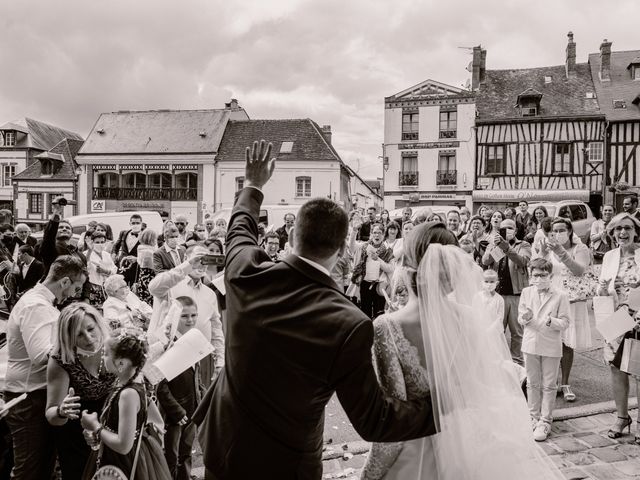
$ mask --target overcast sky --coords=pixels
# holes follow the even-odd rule
[[[613,42],[613,51],[640,49],[640,4],[635,0],[593,0],[479,1],[269,0],[243,1],[191,0],[27,1],[3,2],[0,19],[0,123],[27,116],[87,135],[100,112],[127,110],[222,108],[230,98],[237,98],[252,119],[307,118],[333,127],[333,142],[343,159],[366,178],[380,177],[384,98],[429,78],[456,86],[463,86],[470,75],[465,69],[472,56],[467,48],[480,44],[487,49],[487,69],[521,68],[564,64],[567,31],[575,33],[578,62],[586,62],[588,53],[597,51],[604,37]]]

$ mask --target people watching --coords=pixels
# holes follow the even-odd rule
[[[619,214],[612,218],[608,225],[608,232],[617,247],[604,254],[599,281],[598,295],[612,296],[615,310],[625,307],[631,290],[640,287],[640,221],[633,215],[625,212]],[[612,389],[615,403],[617,419],[608,432],[609,437],[614,439],[622,437],[625,428],[630,431],[633,421],[629,413],[630,382],[635,381],[636,393],[640,402],[640,382],[637,377],[632,377],[627,373],[620,370],[623,346],[625,338],[634,338],[637,332],[631,330],[610,342],[604,341],[603,357],[606,363],[610,366]],[[635,443],[640,445],[640,415],[637,416],[636,423]],[[640,316],[640,312],[627,308],[629,314],[637,321]]]
[[[491,213],[490,219],[486,227],[486,233],[492,236],[494,236],[499,233],[500,226],[502,222],[506,219],[504,215],[501,211],[497,210]],[[515,220],[514,223],[515,225]]]
[[[402,211],[401,224],[404,224],[404,222],[411,221],[413,212],[411,207],[404,207]]]
[[[358,234],[357,240],[364,242],[369,241],[370,231],[372,226],[376,220],[376,207],[372,206],[367,208],[367,217],[363,221],[360,227]]]
[[[63,479],[81,479],[82,475],[91,451],[84,438],[80,418],[81,411],[101,412],[108,395],[112,392],[116,376],[107,371],[104,361],[104,347],[109,335],[108,328],[99,312],[85,303],[77,302],[65,307],[62,311],[56,328],[53,345],[47,366],[47,401],[45,415],[52,429]]]
[[[461,227],[461,218],[460,213],[456,210],[451,210],[447,212],[447,222],[446,224],[448,229],[459,239],[464,233]]]
[[[40,281],[44,273],[44,265],[34,257],[34,250],[32,246],[26,244],[19,247],[14,273],[16,277],[16,281],[17,287],[16,292],[18,298],[36,285],[38,281]]]
[[[629,195],[624,197],[623,201],[622,208],[625,213],[628,213],[633,216],[640,221],[640,212],[638,209],[638,197],[634,195]]]
[[[127,283],[122,275],[116,274],[107,278],[104,283],[104,288],[107,298],[103,305],[103,315],[112,332],[121,328],[146,328],[150,321],[152,313],[152,308],[132,293]]]
[[[397,262],[401,258],[403,250],[403,245],[402,234],[398,223],[392,220],[387,225],[385,228],[384,239],[385,245],[393,251],[394,258]]]
[[[294,227],[295,221],[295,215],[292,213],[286,213],[284,216],[284,225],[274,231],[279,236],[279,250],[284,250],[285,244],[289,241],[290,231]],[[225,227],[226,230],[226,224]]]
[[[169,381],[163,380],[158,384],[157,391],[158,402],[166,417],[164,441],[165,458],[173,479],[191,479],[192,455],[192,448],[196,434],[196,426],[191,419],[202,397],[204,388],[200,376],[199,364],[197,363],[192,367],[187,369],[176,377]],[[182,296],[175,299],[182,306],[182,310],[177,329],[177,336],[180,337],[195,327],[198,316],[197,304],[191,297]]]
[[[80,292],[87,278],[85,263],[77,256],[63,255],[53,260],[44,281],[25,293],[11,311],[7,326],[7,341],[8,355],[4,397],[7,402],[25,393],[28,401],[22,401],[10,410],[6,418],[13,441],[14,463],[12,478],[46,479],[50,478],[55,460],[55,446],[52,429],[44,415],[47,402],[47,364],[60,312],[55,305],[75,296]]]
[[[601,265],[605,253],[613,249],[612,240],[607,231],[607,226],[615,214],[615,206],[607,204],[601,207],[601,218],[593,222],[591,226],[590,237],[590,245],[592,253],[594,265]]]
[[[384,244],[384,233],[381,224],[375,224],[370,228],[370,240],[361,246],[360,262],[353,270],[354,283],[359,284],[361,307],[362,311],[372,319],[384,312],[386,301],[384,295],[378,290],[389,284],[393,271],[393,251]],[[385,284],[380,287],[380,283]]]
[[[510,334],[510,350],[513,361],[522,366],[523,362],[521,349],[523,332],[522,327],[518,321],[518,307],[522,290],[528,286],[528,264],[531,257],[531,246],[526,242],[519,240],[515,237],[516,225],[514,220],[504,220],[498,225],[497,232],[491,234],[491,240],[482,258],[482,262],[485,266],[494,269],[498,274],[498,284],[496,290],[504,299],[505,314],[503,324],[504,329],[509,328]],[[502,212],[496,211],[492,216],[492,220],[502,217]]]
[[[96,307],[101,307],[106,299],[103,286],[105,281],[109,276],[117,273],[117,268],[112,259],[111,255],[104,250],[106,243],[106,238],[105,233],[94,231],[91,237],[91,248],[84,253],[88,263],[87,268],[89,275],[89,286],[90,290],[89,297],[89,303]]]
[[[129,286],[134,284],[137,273],[137,263],[131,257],[136,257],[139,243],[139,236],[142,230],[142,217],[138,214],[134,214],[130,216],[129,229],[121,231],[113,247],[111,254],[115,263],[120,269],[121,274],[123,275]],[[123,262],[126,257],[127,261]]]
[[[581,242],[576,242],[574,236],[572,222],[567,219],[558,217],[552,222],[552,230],[547,239],[543,240],[539,252],[534,254],[534,258],[540,257],[549,261],[553,266],[553,277],[552,282],[555,289],[565,293],[570,299],[570,322],[568,328],[562,334],[563,349],[561,363],[561,378],[560,389],[566,402],[572,402],[576,400],[576,396],[571,388],[569,380],[575,349],[585,349],[591,346],[591,333],[586,299],[577,289],[571,277],[581,277],[587,270],[591,262],[591,255],[588,247]]]
[[[148,284],[155,276],[154,262],[153,259],[154,253],[157,249],[157,241],[158,235],[154,230],[147,229],[139,236],[139,245],[137,251],[138,274],[135,282],[133,288],[134,293],[143,301],[152,307],[153,297],[148,291]]]
[[[468,232],[470,225],[470,220],[472,216],[470,210],[465,206],[464,206],[460,208],[460,231],[464,234],[468,233]]]
[[[529,220],[532,216],[528,211],[529,205],[526,200],[520,200],[518,204],[518,211],[515,218],[516,222],[526,226]]]
[[[190,232],[187,228],[189,222],[186,215],[177,215],[174,222],[175,226],[178,231],[178,244],[184,246],[186,243]]]
[[[178,266],[184,261],[185,255],[185,250],[183,246],[179,244],[180,234],[177,228],[170,226],[164,230],[164,244],[153,253],[153,265],[156,274],[166,271]]]
[[[278,253],[280,249],[280,238],[276,232],[271,231],[265,234],[265,250],[272,262],[278,261],[279,257]]]

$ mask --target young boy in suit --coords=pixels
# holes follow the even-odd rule
[[[518,321],[524,328],[522,351],[524,355],[527,378],[527,397],[534,430],[534,438],[537,442],[546,440],[550,434],[556,395],[556,382],[558,369],[562,355],[562,333],[569,325],[569,302],[566,294],[556,290],[551,285],[553,265],[543,258],[536,258],[529,263],[530,276],[529,282],[531,286],[523,289],[520,300],[518,314]]]
[[[197,363],[170,381],[164,380],[159,383],[157,390],[157,398],[165,415],[166,431],[164,439],[165,457],[174,480],[190,480],[192,463],[191,452],[197,429],[191,418],[202,397],[202,384],[200,379],[199,364]],[[182,305],[182,312],[177,331],[177,336],[181,336],[194,327],[198,317],[197,305],[191,297],[182,296],[175,299]]]

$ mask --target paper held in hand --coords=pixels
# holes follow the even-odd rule
[[[613,298],[606,296],[593,297],[594,314],[595,313],[596,328],[609,343],[633,329],[636,324],[625,308],[620,308],[614,314],[613,309]]]
[[[175,336],[182,311],[182,305],[178,302],[174,300],[170,300],[167,307],[167,302],[163,302],[160,308],[154,309],[148,330],[148,337],[149,345],[158,341],[166,346],[170,340],[174,338]]]
[[[627,303],[629,308],[630,309],[636,311],[640,311],[640,288],[637,288],[629,290]]]
[[[153,363],[144,367],[143,372],[145,376],[154,385],[158,383],[163,379],[171,380],[183,372],[208,355],[214,352],[214,347],[197,328],[193,328],[180,337],[170,348]]]
[[[500,262],[500,260],[504,258],[506,255],[502,249],[496,246],[494,246],[490,253],[496,263]]]

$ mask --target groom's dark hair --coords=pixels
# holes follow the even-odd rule
[[[300,254],[307,257],[324,259],[331,256],[344,245],[348,229],[348,217],[346,211],[334,201],[326,198],[315,198],[305,203],[299,211],[294,228],[294,241],[295,247]]]

